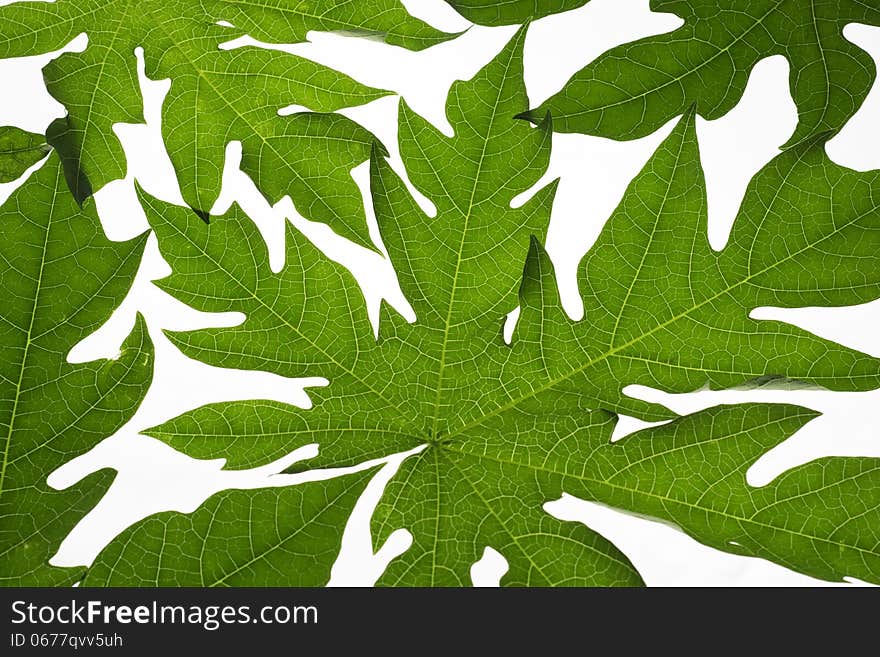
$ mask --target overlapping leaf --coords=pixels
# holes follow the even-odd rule
[[[141,95],[136,72],[135,47],[143,47],[147,76],[172,79],[171,90],[163,108],[163,134],[167,150],[179,174],[183,196],[195,210],[206,216],[219,192],[225,148],[229,141],[241,140],[243,149],[242,167],[272,202],[289,193],[305,217],[329,223],[338,233],[362,243],[369,243],[363,209],[349,171],[368,157],[373,138],[360,126],[341,116],[317,114],[277,115],[278,109],[297,104],[321,113],[367,102],[386,93],[366,87],[340,73],[288,53],[251,47],[221,52],[218,45],[244,34],[278,43],[303,41],[309,30],[349,30],[383,35],[389,42],[419,49],[450,37],[409,16],[394,0],[363,0],[356,3],[260,3],[244,1],[203,2],[196,0],[133,2],[129,0],[59,0],[53,3],[23,2],[0,8],[0,58],[30,55],[58,50],[83,31],[90,41],[83,53],[66,53],[49,63],[43,72],[49,91],[69,112],[49,130],[53,145],[64,155],[73,191],[80,200],[110,181],[126,175],[125,155],[112,130],[113,124],[143,122]],[[235,27],[220,26],[219,21],[231,22]]]
[[[0,468],[0,585],[70,585],[82,576],[82,569],[52,568],[48,563],[63,538],[104,493],[114,476],[105,470],[62,492],[49,488],[46,477],[70,459],[84,453],[127,421],[141,403],[152,376],[153,350],[143,321],[139,318],[116,359],[76,364],[67,363],[68,350],[103,323],[130,289],[146,240],[146,235],[118,244],[106,239],[91,203],[81,210],[67,190],[58,156],[54,155],[15,192],[0,210],[0,283],[5,295],[0,317],[0,421],[3,435]]]
[[[423,295],[412,300],[424,323],[416,328],[386,314],[382,341],[377,344],[366,316],[362,294],[348,273],[332,263],[292,229],[287,234],[287,263],[279,276],[270,272],[265,247],[252,224],[237,213],[201,225],[187,211],[144,198],[148,215],[174,273],[159,285],[185,302],[206,311],[238,309],[248,317],[240,327],[171,335],[172,341],[187,354],[221,366],[266,369],[288,376],[318,373],[334,381],[328,391],[318,391],[316,407],[308,412],[292,407],[247,402],[198,412],[192,431],[238,436],[238,448],[227,451],[231,465],[238,468],[274,451],[288,449],[291,437],[309,436],[322,442],[322,455],[313,463],[350,464],[435,441],[447,430],[446,397],[437,391],[456,391],[455,370],[500,338],[499,318],[514,305],[530,235],[546,226],[555,185],[543,190],[521,208],[510,209],[510,200],[536,182],[546,168],[549,153],[549,133],[512,118],[527,103],[521,77],[524,31],[473,81],[454,85],[448,111],[457,135],[449,140],[406,107],[401,108],[400,141],[414,180],[435,202],[439,215],[427,225],[424,215],[411,213],[409,230],[417,232],[423,252],[435,258]],[[581,526],[568,525],[543,514],[539,509],[540,487],[528,474],[511,471],[495,475],[502,494],[519,495],[499,515],[496,531],[510,537],[520,547],[513,582],[536,584],[635,584],[641,581],[626,559],[603,538]],[[435,568],[414,570],[402,583],[450,584],[467,581],[469,565],[478,557],[480,529],[469,522],[456,529],[469,537],[471,552],[450,565],[439,564],[457,555],[437,550]],[[488,500],[462,489],[462,514],[482,518]],[[500,236],[495,250],[484,251],[479,238],[491,234]],[[463,516],[455,516],[433,529],[448,533]],[[437,453],[428,449],[414,463],[433,462]],[[375,153],[374,178],[387,166]],[[394,258],[406,244],[387,242]],[[416,561],[424,559],[421,548],[407,552]],[[417,531],[418,546],[433,539]],[[279,432],[275,440],[266,436],[275,426]],[[435,504],[427,490],[423,502]],[[449,165],[436,167],[438,156]],[[445,470],[438,477],[458,476]],[[594,558],[583,559],[584,549]]]
[[[777,54],[785,55],[791,66],[790,87],[801,121],[788,144],[792,145],[821,134],[838,132],[863,102],[875,78],[875,66],[870,56],[842,36],[843,26],[854,22],[880,25],[880,6],[861,0],[723,0],[651,0],[652,10],[677,14],[686,21],[680,29],[613,48],[579,71],[561,90],[530,115],[539,122],[548,110],[553,114],[557,131],[580,132],[620,139],[631,139],[646,136],[696,102],[700,115],[711,120],[728,112],[741,99],[751,70],[760,59]]]
[[[372,525],[377,545],[399,526],[413,531],[413,546],[392,564],[379,583],[399,585],[462,585],[486,544],[501,550],[511,566],[502,583],[528,585],[639,584],[640,577],[616,547],[585,527],[561,522],[541,512],[541,505],[565,490],[677,522],[696,537],[722,549],[761,556],[820,577],[858,576],[877,582],[876,545],[864,528],[878,508],[877,470],[871,460],[834,460],[794,471],[764,493],[745,485],[743,468],[815,414],[787,406],[712,409],[616,445],[608,445],[615,411],[654,421],[674,417],[666,408],[627,397],[622,388],[637,383],[675,392],[793,378],[834,389],[863,390],[880,387],[880,361],[780,322],[751,320],[749,313],[759,305],[843,305],[880,297],[880,178],[833,165],[816,141],[805,142],[773,161],[753,180],[725,251],[716,254],[707,243],[705,193],[692,112],[687,113],[635,180],[579,270],[586,318],[574,323],[561,310],[552,265],[538,243],[549,218],[554,185],[539,191],[520,208],[510,201],[541,178],[549,156],[549,124],[533,129],[513,118],[523,108],[522,29],[501,54],[472,80],[452,87],[447,111],[456,135],[448,139],[402,104],[399,123],[400,150],[410,179],[437,207],[437,217],[426,217],[378,151],[372,156],[372,193],[380,232],[418,319],[412,326],[387,309],[381,315],[379,342],[373,340],[360,294],[350,276],[290,229],[285,269],[277,276],[269,270],[265,246],[254,227],[236,211],[205,225],[181,209],[144,197],[147,214],[173,272],[160,286],[203,312],[241,310],[247,318],[240,326],[170,335],[184,353],[214,365],[269,370],[286,376],[325,375],[331,382],[309,410],[263,401],[211,405],[181,416],[149,433],[197,457],[227,457],[231,467],[249,467],[283,453],[304,436],[322,445],[314,466],[341,466],[420,446],[424,448],[405,461],[380,502]],[[652,494],[686,472],[690,478],[673,507]],[[501,340],[503,317],[519,302],[523,307],[512,345]],[[723,462],[673,457],[663,446],[671,441],[689,455],[711,447]],[[728,488],[742,504],[728,517],[718,512]],[[641,462],[637,453],[655,434],[658,446]],[[866,496],[840,506],[857,489]],[[797,508],[798,495],[816,504]]]

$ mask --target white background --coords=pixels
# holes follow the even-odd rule
[[[143,517],[164,510],[192,511],[217,490],[288,484],[333,473],[271,476],[316,451],[309,445],[276,462],[252,471],[222,471],[223,461],[195,461],[138,432],[209,402],[261,398],[309,406],[305,386],[325,384],[321,379],[286,379],[266,373],[216,369],[185,358],[169,344],[162,331],[237,324],[241,314],[209,315],[184,307],[150,283],[170,273],[152,238],[130,296],[102,329],[71,351],[72,362],[113,356],[132,327],[136,310],[145,314],[156,349],[156,370],[152,386],[140,410],[125,427],[89,452],[49,476],[50,485],[64,488],[103,466],[120,472],[107,495],[67,538],[52,562],[58,565],[88,564],[119,531]],[[577,319],[581,313],[575,286],[575,267],[618,202],[626,186],[670,130],[674,120],[656,133],[638,141],[620,142],[580,135],[555,134],[550,169],[536,188],[561,175],[547,246],[557,268],[566,309]],[[797,115],[788,90],[788,62],[778,55],[758,63],[739,106],[714,122],[697,121],[709,199],[711,245],[718,250],[724,245],[748,180],[775,155],[794,129]],[[445,97],[452,80],[469,78],[498,52],[517,28],[476,28],[453,41],[417,54],[368,40],[313,33],[310,42],[282,48],[338,69],[367,84],[394,91],[447,134],[452,132],[445,118]],[[649,585],[827,585],[762,560],[734,556],[704,547],[672,527],[565,496],[548,502],[545,509],[561,518],[583,522],[612,540],[633,562]],[[627,392],[685,413],[721,403],[755,400],[797,403],[823,412],[822,416],[758,461],[748,474],[751,485],[763,485],[788,468],[824,455],[880,455],[876,426],[880,392],[854,393],[755,391],[699,392],[675,396],[631,385]],[[650,13],[647,0],[593,0],[583,8],[533,23],[525,46],[525,78],[532,107],[556,92],[573,73],[613,45],[677,28],[682,21],[673,15]],[[228,147],[223,190],[214,212],[223,212],[234,199],[252,216],[269,243],[273,269],[283,265],[283,221],[291,220],[332,257],[349,266],[363,286],[374,318],[382,295],[411,316],[387,261],[298,216],[288,198],[271,208],[238,168],[238,143]],[[140,69],[146,104],[146,125],[115,125],[129,159],[128,177],[107,186],[95,196],[101,220],[111,239],[128,239],[148,228],[133,191],[134,178],[153,196],[182,203],[160,135],[160,106],[170,83],[145,79]],[[390,559],[408,546],[410,534],[402,527],[376,555],[372,554],[368,525],[370,513],[400,458],[393,458],[371,484],[348,525],[331,585],[372,585]],[[64,109],[46,93],[40,70],[50,55],[0,61],[0,79],[6,92],[0,108],[0,123],[40,132]],[[785,320],[856,349],[880,357],[880,302],[849,308],[759,309],[752,316]],[[861,110],[826,148],[834,162],[859,170],[880,168],[880,87],[875,86]],[[404,172],[396,147],[396,95],[343,112],[368,127],[390,148],[396,170]],[[459,31],[470,26],[441,0],[405,0],[412,13],[442,29]],[[472,571],[476,585],[496,585],[507,564],[491,547]],[[844,36],[880,60],[880,29],[855,24],[845,27]],[[615,436],[621,436],[643,425],[623,417]],[[352,173],[364,189],[367,171],[363,165]],[[20,182],[0,186],[0,201],[4,200]],[[67,49],[83,49],[88,39],[81,34]],[[416,195],[429,211],[430,201]]]

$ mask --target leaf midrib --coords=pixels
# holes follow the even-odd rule
[[[342,28],[346,28],[356,31],[370,32],[376,34],[389,35],[387,31],[370,29],[356,23],[335,18],[329,18],[325,15],[315,14],[301,10],[302,4],[293,9],[280,5],[271,5],[250,0],[247,4],[256,8],[265,9],[283,14],[292,14],[298,17],[312,18],[321,21],[329,21],[337,24]],[[237,3],[226,0],[220,4],[236,5]],[[321,25],[322,31],[328,29],[323,25]],[[302,40],[306,39],[307,35],[298,38]],[[327,31],[338,31],[335,27]],[[244,11],[237,7],[235,7],[239,11]],[[338,8],[338,5],[332,8],[334,9]]]
[[[127,376],[134,371],[137,364],[135,359],[131,359],[127,366],[125,371],[114,381],[112,385],[101,394],[89,405],[64,426],[56,431],[48,438],[47,438],[27,451],[20,454],[9,461],[11,465],[23,458],[27,458],[30,454],[43,449],[63,435],[67,431],[75,426],[108,398],[112,398],[113,394],[117,388],[126,383]]]
[[[123,13],[116,20],[116,27],[111,37],[106,45],[102,44],[105,50],[100,65],[95,83],[92,88],[89,102],[87,106],[87,113],[85,119],[85,124],[82,134],[82,145],[85,149],[89,130],[94,124],[91,119],[95,105],[95,100],[101,87],[100,83],[101,79],[104,75],[105,68],[110,54],[116,54],[116,50],[112,47],[117,40],[122,29],[125,17],[126,17],[131,6],[131,0],[125,0]]]
[[[816,41],[816,45],[819,52],[822,65],[822,69],[825,80],[825,95],[822,107],[822,114],[816,125],[821,126],[824,122],[830,106],[830,93],[831,85],[829,76],[828,65],[822,41],[820,37],[816,12],[815,0],[810,0],[811,21]]]
[[[61,7],[66,10],[71,3],[56,0],[51,3],[31,2],[28,10],[47,15],[60,19],[52,23],[41,27],[32,28],[31,35],[35,35],[45,32],[50,31],[55,27],[67,24],[73,24],[83,19],[88,16],[100,13],[105,8],[102,6],[98,6],[87,11],[83,11],[65,16],[60,13],[53,13],[48,10],[51,8]],[[3,6],[1,9],[15,9],[15,3]],[[0,44],[7,44],[11,43],[12,39],[3,39]],[[51,51],[40,50],[37,54],[44,54]],[[20,40],[21,37],[16,37],[15,40]],[[45,3],[45,7],[38,6]],[[65,37],[69,39],[72,37]]]
[[[44,143],[42,143],[37,145],[17,148],[0,149],[0,153],[5,155],[10,154],[22,153],[26,152],[35,151],[45,150],[48,146]]]
[[[679,128],[682,132],[679,140],[678,149],[671,167],[671,172],[665,186],[662,200],[653,215],[653,220],[650,234],[647,239],[647,246],[642,252],[639,263],[632,275],[629,286],[617,312],[613,328],[609,340],[609,344],[613,345],[616,339],[621,320],[627,308],[633,291],[641,276],[646,261],[654,244],[655,237],[668,201],[670,192],[675,181],[681,159],[687,140],[687,135],[683,130],[695,120],[692,115],[686,119],[687,123]],[[693,256],[693,249],[689,255]]]
[[[4,447],[2,468],[0,466],[0,497],[4,492],[6,468],[9,461],[9,452],[17,417],[17,411],[21,395],[30,347],[32,343],[32,335],[42,288],[44,267],[47,255],[48,243],[57,203],[59,184],[58,178],[61,174],[60,165],[56,172],[56,184],[54,185],[52,198],[49,208],[48,216],[44,231],[44,237],[40,257],[40,263],[36,281],[36,287],[27,330],[25,344],[21,359],[18,380],[16,384],[14,400],[10,415],[10,419]]]

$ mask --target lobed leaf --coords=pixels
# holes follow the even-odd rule
[[[253,490],[229,490],[214,495],[193,514],[167,512],[155,515],[126,530],[99,554],[83,582],[85,586],[202,587],[236,586],[289,587],[322,586],[328,582],[332,566],[337,557],[346,521],[374,469],[332,479],[284,487]]]
[[[751,70],[759,60],[772,55],[785,55],[791,67],[790,89],[799,114],[799,123],[788,147],[824,134],[826,139],[838,132],[862,105],[876,77],[875,66],[870,56],[842,36],[842,29],[851,22],[880,25],[880,9],[873,3],[856,0],[747,0],[724,0],[719,2],[704,0],[651,0],[652,10],[675,13],[686,21],[680,29],[612,48],[574,75],[560,91],[527,116],[539,122],[548,111],[553,114],[557,131],[579,132],[619,139],[633,139],[648,135],[695,103],[699,114],[710,121],[728,113],[742,97]]]
[[[387,585],[463,585],[487,544],[501,551],[510,564],[503,585],[640,585],[642,578],[616,546],[585,526],[553,519],[540,508],[564,491],[678,525],[692,536],[718,549],[764,558],[823,579],[854,577],[880,583],[880,477],[876,459],[828,458],[794,469],[765,488],[748,487],[744,473],[752,463],[816,415],[794,406],[754,404],[712,408],[677,420],[671,410],[627,396],[623,389],[634,383],[676,393],[778,380],[851,391],[880,388],[880,360],[781,322],[751,319],[756,307],[845,306],[880,298],[880,172],[859,173],[834,164],[825,154],[822,135],[800,141],[758,172],[747,191],[726,248],[716,253],[708,244],[706,196],[692,106],[634,180],[578,269],[585,318],[575,323],[563,312],[551,261],[542,246],[556,184],[537,189],[523,205],[512,207],[513,198],[532,189],[547,170],[551,145],[549,116],[536,129],[515,118],[528,103],[522,78],[524,27],[474,79],[453,84],[446,108],[455,135],[448,138],[402,103],[398,127],[400,151],[411,183],[437,207],[436,217],[425,216],[376,145],[371,152],[371,193],[380,233],[418,320],[413,325],[383,306],[378,341],[374,337],[353,276],[288,227],[285,268],[273,274],[260,233],[236,208],[206,224],[186,210],[140,195],[172,273],[158,286],[199,311],[244,313],[240,326],[168,334],[185,354],[215,366],[272,371],[283,376],[325,376],[331,384],[314,392],[314,408],[305,410],[273,402],[249,401],[206,405],[147,432],[199,458],[226,458],[231,468],[253,467],[310,440],[322,445],[311,467],[343,467],[411,450],[379,502],[371,527],[377,548],[399,527],[411,529],[413,542],[378,581]],[[285,541],[293,526],[269,535],[235,520],[237,508],[275,517],[278,492],[223,494],[198,513],[147,519],[106,548],[94,582],[204,583],[211,581],[266,584],[268,569],[238,570],[260,551],[247,551],[248,540]],[[616,413],[667,423],[611,444]],[[339,518],[307,542],[325,553],[339,535]],[[503,319],[519,303],[521,312],[510,346],[501,338]],[[311,528],[312,494],[303,492],[301,524]],[[215,536],[210,521],[216,512],[225,520]],[[207,566],[217,577],[197,579]]]
[[[76,364],[67,362],[67,354],[74,345],[99,327],[124,298],[134,279],[146,241],[146,234],[124,243],[109,242],[90,203],[80,210],[67,190],[58,156],[53,153],[44,165],[10,196],[0,211],[0,285],[7,295],[0,313],[0,422],[3,435],[0,468],[0,584],[11,586],[69,586],[80,579],[84,569],[51,567],[48,562],[65,536],[102,496],[114,477],[104,470],[65,490],[54,490],[45,482],[48,475],[69,460],[84,453],[124,424],[140,405],[152,378],[153,350],[144,322],[139,316],[117,359]]]
[[[391,43],[419,49],[455,36],[444,34],[409,16],[395,0],[361,0],[356,3],[257,3],[246,1],[203,2],[196,0],[133,2],[126,0],[58,0],[54,2],[19,2],[0,8],[0,58],[47,53],[61,48],[82,31],[89,35],[89,44],[83,53],[63,53],[43,69],[48,90],[69,112],[51,127],[51,142],[65,160],[73,193],[81,201],[110,181],[126,176],[125,153],[112,131],[115,123],[141,123],[144,119],[134,49],[143,46],[147,75],[153,79],[171,78],[171,89],[162,110],[163,139],[179,178],[184,199],[198,213],[206,218],[219,193],[225,148],[229,141],[242,141],[242,166],[272,203],[290,193],[299,211],[308,218],[329,223],[338,233],[372,249],[363,208],[350,170],[368,158],[374,137],[344,116],[309,115],[278,116],[278,110],[298,104],[321,114],[365,103],[388,94],[362,85],[344,74],[282,51],[251,47],[222,51],[218,46],[245,34],[276,43],[304,41],[309,30],[352,30],[381,35]]]
[[[522,391],[492,413],[500,413],[527,400],[561,392],[590,396],[601,407],[650,420],[670,418],[663,409],[623,396],[624,385],[639,384],[670,391],[685,392],[707,385],[718,390],[772,377],[796,380],[836,390],[870,390],[880,386],[880,360],[823,339],[783,322],[750,319],[749,313],[759,306],[832,306],[862,303],[880,297],[880,270],[876,256],[880,245],[880,173],[857,173],[830,162],[820,141],[807,142],[778,156],[756,175],[748,188],[726,249],[717,254],[708,246],[705,185],[700,164],[693,112],[688,113],[632,182],[578,271],[584,306],[584,321],[571,323],[559,304],[550,261],[537,243],[526,268],[519,330],[526,338],[508,370],[513,379],[519,365],[534,363],[535,343],[540,344],[540,366],[531,365],[517,387]]]
[[[30,133],[13,126],[1,126],[0,131],[0,183],[6,183],[14,181],[23,175],[26,170],[48,154],[50,148],[46,143],[43,136]]]

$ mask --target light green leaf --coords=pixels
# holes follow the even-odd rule
[[[801,381],[835,390],[868,390],[880,387],[880,360],[823,339],[783,322],[750,319],[752,309],[769,305],[789,307],[851,305],[880,297],[880,172],[857,173],[830,162],[820,142],[805,143],[778,156],[756,175],[748,188],[726,249],[717,254],[708,244],[705,186],[700,164],[693,111],[688,113],[628,187],[623,199],[579,268],[579,285],[584,301],[584,321],[571,323],[559,304],[549,260],[538,245],[525,275],[523,308],[518,327],[524,342],[505,369],[511,373],[503,378],[511,399],[488,414],[502,413],[527,400],[563,392],[592,397],[600,407],[649,420],[670,418],[664,409],[623,395],[623,386],[638,384],[679,393],[707,386],[720,389],[779,378]],[[464,424],[475,427],[481,418]]]
[[[193,514],[166,512],[151,517],[129,528],[113,541],[96,559],[83,582],[85,586],[204,587],[235,586],[288,587],[321,586],[329,581],[331,568],[338,554],[344,528],[352,509],[375,469],[331,479],[278,488],[224,491],[213,496]]]
[[[616,412],[654,421],[674,418],[668,409],[624,395],[624,387],[637,383],[675,393],[783,379],[847,391],[880,387],[880,361],[781,322],[752,320],[748,314],[758,306],[844,305],[880,297],[880,173],[856,173],[831,163],[816,140],[804,143],[773,160],[750,184],[728,246],[717,254],[708,245],[705,191],[692,112],[688,112],[634,181],[579,270],[586,318],[575,323],[562,311],[552,265],[539,240],[548,223],[555,185],[541,189],[517,209],[510,202],[541,179],[549,158],[549,124],[534,129],[514,118],[527,101],[522,80],[522,31],[471,81],[457,83],[449,94],[448,115],[456,134],[449,139],[403,104],[399,121],[400,151],[412,183],[435,204],[437,217],[426,217],[379,151],[373,153],[371,176],[374,209],[384,243],[418,319],[411,325],[386,307],[381,313],[378,342],[372,337],[361,295],[350,275],[289,229],[286,268],[274,275],[257,229],[236,211],[204,225],[184,210],[144,197],[146,212],[173,273],[158,284],[177,298],[205,312],[240,311],[247,317],[240,326],[169,335],[185,354],[216,366],[268,370],[284,376],[327,376],[330,386],[315,391],[314,409],[304,410],[262,400],[217,404],[192,411],[150,431],[152,435],[200,458],[226,458],[232,467],[249,467],[276,457],[307,437],[321,443],[313,467],[342,466],[422,447],[406,459],[379,504],[372,525],[377,547],[399,526],[413,532],[413,546],[393,562],[379,583],[395,585],[462,585],[486,545],[502,551],[510,566],[503,585],[636,585],[642,580],[617,548],[590,529],[550,518],[540,508],[591,472],[589,447],[609,442]],[[854,572],[848,552],[820,573],[797,544],[794,556],[762,550],[760,556],[821,576]],[[756,407],[747,413],[758,435],[768,427],[767,414],[793,415],[775,441],[793,433],[813,412]],[[730,433],[711,411],[687,420],[688,440],[710,440]],[[818,509],[807,525],[823,525],[830,516],[845,521],[860,508],[854,501],[851,508]],[[502,340],[503,319],[518,302],[522,309],[512,345]],[[694,484],[712,479],[715,463],[689,459]],[[658,515],[634,499],[624,509]],[[767,520],[776,528],[788,522],[782,513]]]
[[[767,559],[812,576],[832,581],[852,577],[880,584],[880,458],[825,457],[787,471],[765,487],[748,486],[745,473],[756,460],[818,414],[804,408],[781,405],[745,404],[717,407],[688,416],[661,427],[644,430],[613,444],[596,435],[583,434],[586,439],[572,452],[548,455],[542,466],[565,474],[565,489],[576,495],[674,523],[699,541],[726,552]],[[533,446],[529,443],[510,448],[512,458]],[[535,451],[530,456],[535,463],[542,455]],[[469,448],[483,449],[476,439]]]
[[[225,148],[229,141],[240,140],[243,148],[242,166],[272,203],[290,193],[299,211],[307,218],[328,223],[340,234],[371,248],[363,208],[349,170],[367,159],[374,137],[346,117],[302,114],[282,118],[277,111],[294,104],[322,113],[369,102],[388,93],[365,86],[332,69],[284,52],[248,46],[221,52],[219,45],[245,34],[275,42],[302,42],[309,30],[357,30],[386,35],[389,41],[420,48],[450,37],[409,16],[394,0],[360,0],[356,3],[320,2],[293,6],[279,2],[276,7],[248,1],[194,2],[190,0],[135,2],[128,0],[59,0],[55,2],[21,2],[0,8],[0,58],[46,53],[62,47],[81,31],[89,35],[89,44],[83,53],[64,53],[43,69],[48,90],[69,112],[51,128],[51,142],[65,160],[74,194],[80,201],[127,172],[124,153],[112,130],[114,123],[143,123],[142,100],[136,73],[135,47],[143,47],[147,76],[154,79],[171,78],[171,88],[163,108],[163,136],[170,158],[178,173],[185,201],[205,218],[219,194]],[[232,28],[217,24],[220,20],[234,23]]]
[[[82,576],[82,569],[53,568],[47,564],[62,540],[105,492],[114,475],[105,470],[64,491],[50,489],[45,478],[62,464],[87,451],[126,422],[140,405],[152,378],[153,350],[143,320],[139,318],[116,359],[75,364],[66,361],[70,349],[104,322],[130,289],[146,242],[146,234],[125,243],[112,243],[105,237],[91,202],[81,211],[67,190],[57,155],[53,156],[6,201],[0,212],[0,284],[6,297],[0,314],[0,423],[3,435],[0,474],[0,584],[20,586],[70,585]]]
[[[386,406],[394,424],[423,436],[440,435],[462,390],[460,372],[479,377],[481,363],[473,358],[500,341],[500,318],[515,307],[530,235],[544,233],[556,185],[545,187],[520,208],[510,208],[510,200],[533,185],[547,168],[551,133],[512,118],[527,103],[522,78],[522,49],[525,31],[520,31],[500,55],[471,81],[454,85],[448,102],[449,118],[457,134],[450,140],[402,104],[399,130],[401,152],[413,183],[434,202],[439,215],[429,220],[417,207],[378,152],[373,154],[373,186],[395,187],[395,194],[376,194],[376,213],[386,246],[399,271],[402,286],[420,320],[416,329],[386,311],[381,346],[377,346],[365,312],[362,294],[348,272],[331,262],[291,228],[287,234],[287,264],[279,276],[270,271],[265,246],[252,223],[235,210],[205,227],[183,210],[143,196],[142,201],[173,274],[159,285],[183,301],[206,312],[238,310],[248,317],[239,327],[170,335],[173,342],[189,355],[225,367],[266,369],[285,376],[302,376],[305,366],[340,384],[343,377],[370,397],[363,405],[373,415]],[[409,362],[405,376],[381,375]]]
[[[741,99],[751,70],[758,61],[771,55],[784,55],[791,66],[790,87],[801,122],[788,144],[792,145],[822,134],[827,138],[839,131],[860,107],[875,79],[875,66],[870,56],[842,36],[843,27],[852,22],[880,25],[880,6],[861,0],[721,0],[651,0],[651,10],[679,14],[686,23],[677,30],[613,48],[576,73],[564,88],[529,115],[539,122],[548,111],[553,115],[555,129],[564,132],[579,132],[619,139],[635,139],[651,133],[696,102],[699,114],[710,121],[727,113]]]
[[[13,126],[1,126],[0,131],[0,183],[7,183],[18,179],[26,170],[48,154],[50,149],[43,136],[30,133]]]

